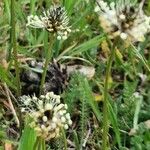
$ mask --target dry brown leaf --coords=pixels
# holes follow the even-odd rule
[[[95,74],[95,69],[96,68],[87,66],[79,65],[73,65],[71,66],[67,66],[67,71],[69,75],[75,72],[79,72],[84,75],[88,78],[91,79]]]
[[[6,60],[6,56],[7,54],[5,50],[0,49],[0,65],[2,65],[2,67],[7,68],[8,66],[8,64]]]
[[[5,148],[3,149],[8,150],[13,150],[13,147],[11,143],[5,143],[5,147],[4,145]]]
[[[138,129],[137,130],[133,128],[132,128],[128,134],[129,134],[129,136],[135,135],[136,134]],[[148,120],[144,122],[146,128],[149,129],[150,129],[150,120]]]

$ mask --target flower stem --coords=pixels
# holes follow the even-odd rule
[[[109,127],[108,108],[108,93],[109,83],[109,79],[111,71],[112,62],[114,58],[115,50],[114,46],[111,50],[111,53],[107,63],[106,70],[106,74],[104,84],[104,95],[103,110],[103,131],[102,144],[102,148],[103,150],[107,150],[109,149],[109,145],[108,136],[107,137],[108,133]]]
[[[49,47],[45,46],[47,47],[46,50],[47,51],[46,54],[46,58],[43,70],[41,82],[40,86],[40,90],[39,95],[41,95],[43,90],[43,87],[44,85],[47,72],[48,65],[51,59],[52,55],[52,47],[55,40],[55,36],[53,35],[50,36],[50,42],[49,40],[50,44],[49,42]]]
[[[17,47],[16,43],[17,44],[16,40],[16,36],[15,33],[16,35],[15,26],[15,0],[11,0],[11,30],[10,34],[11,38],[11,44],[13,51],[14,66],[15,66],[16,77],[17,89],[17,95],[20,96],[21,94],[21,88],[19,72],[19,64],[17,56]]]
[[[41,137],[37,137],[36,141],[34,145],[33,150],[46,150],[45,139],[44,139]]]
[[[64,143],[64,150],[67,150],[67,141],[65,132],[63,128],[61,128],[62,136]]]
[[[42,150],[46,150],[45,140],[41,138],[41,140]]]

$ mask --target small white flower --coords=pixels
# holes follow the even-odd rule
[[[29,98],[28,97],[24,103],[26,105],[28,105],[30,103],[31,99]]]
[[[49,95],[47,95],[44,97],[48,100],[49,99]]]
[[[119,17],[121,20],[125,20],[126,18],[127,17],[123,14],[119,15]]]
[[[56,117],[53,117],[52,121],[55,123],[57,123],[57,121],[58,121]]]
[[[144,82],[147,80],[147,75],[142,73],[138,73],[138,75],[141,79],[143,83]]]
[[[62,36],[63,41],[64,40],[68,39],[67,38],[66,34],[65,36]],[[58,37],[57,39],[59,40]]]
[[[69,120],[68,123],[70,125],[72,125],[72,120]]]
[[[45,105],[45,109],[48,110],[52,110],[53,106],[53,105],[49,103]]]
[[[21,108],[21,112],[25,112],[25,108]]]
[[[41,17],[41,20],[38,16],[34,15],[36,16],[30,15],[29,17],[28,15],[27,22],[28,20],[27,25],[28,26],[35,28],[45,28],[46,27],[44,23],[44,21]]]
[[[65,124],[64,127],[66,130],[69,128],[68,124]]]
[[[135,92],[134,91],[133,96],[138,99],[142,99],[143,97],[139,92]]]
[[[56,127],[56,123],[52,123],[51,125],[51,129],[55,129]]]
[[[41,129],[45,130],[44,129],[46,128],[45,125],[42,124],[41,127]]]
[[[46,97],[43,95],[41,95],[40,98],[43,99]]]
[[[67,130],[72,123],[69,112],[68,114],[67,112],[67,108],[68,108],[66,104],[62,104],[60,101],[60,96],[58,95],[56,95],[52,92],[50,92],[45,95],[38,98],[34,96],[32,97],[27,96],[23,96],[19,99],[20,107],[21,111],[25,113],[30,116],[33,120],[30,124],[31,127],[34,128],[37,133],[38,136],[42,137],[47,140],[59,136],[59,132],[61,127],[62,127]],[[28,100],[28,102],[25,101]]]
[[[65,115],[66,111],[67,110],[61,110],[60,112],[59,110],[59,115],[62,116],[63,116],[64,113]]]
[[[65,109],[69,109],[68,108],[67,104],[64,105]]]
[[[43,101],[41,100],[37,101],[39,102],[39,105],[43,105]],[[36,98],[36,100],[37,100],[37,99]]]
[[[61,120],[64,124],[66,122],[66,118],[65,117],[61,117]]]
[[[61,40],[62,38],[59,34],[57,37],[58,40]]]
[[[36,16],[38,15],[33,16],[33,15],[28,16],[27,21],[28,21],[27,26],[29,26],[33,28],[41,28],[45,29],[49,32],[56,33],[57,35],[57,39],[59,40],[63,39],[63,40],[67,39],[68,35],[71,31],[69,24],[69,19],[66,12],[65,8],[57,5],[52,5],[49,10],[45,11],[44,11],[42,16]]]
[[[120,35],[120,37],[124,40],[126,40],[128,36],[127,34],[122,32]]]
[[[111,2],[110,5],[105,2],[102,0],[97,0],[95,11],[98,12],[101,25],[105,31],[105,32],[109,33],[109,34],[111,38],[116,38],[114,37],[119,36],[124,40],[128,39],[132,42],[136,42],[145,40],[144,36],[146,33],[150,31],[150,17],[146,16],[143,11],[142,8],[142,3],[138,5],[137,5],[129,0],[119,0],[115,2],[117,3]]]
[[[36,101],[37,99],[37,97],[35,95],[31,98]]]
[[[43,116],[43,118],[42,118],[44,122],[47,122],[48,119],[47,116]]]
[[[66,117],[69,121],[70,117],[70,114],[68,113],[67,112]]]

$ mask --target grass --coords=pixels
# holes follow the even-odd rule
[[[74,1],[60,0],[60,2],[65,8],[69,17],[69,23],[72,31],[66,40],[58,40],[55,35],[43,29],[36,29],[26,26],[27,20],[27,16],[31,14],[41,15],[43,10],[48,9],[55,0],[44,0],[40,1],[34,0],[27,1],[19,0],[6,0],[0,3],[0,16],[4,16],[0,20],[0,31],[1,35],[0,40],[0,123],[0,150],[7,149],[7,145],[11,145],[14,149],[23,150],[59,150],[73,148],[79,150],[89,149],[108,150],[122,150],[127,149],[150,150],[150,130],[149,126],[150,116],[150,93],[149,89],[150,75],[150,56],[149,52],[150,46],[150,36],[146,33],[144,42],[128,43],[124,40],[118,39],[116,41],[110,40],[108,34],[105,33],[94,10],[95,5],[94,1],[78,0]],[[21,113],[20,103],[19,99],[26,91],[39,90],[37,96],[44,94],[46,88],[58,90],[57,94],[61,95],[61,102],[67,104],[73,125],[69,126],[68,130],[60,129],[59,137],[47,140],[38,136],[34,129],[29,126],[31,122],[30,118],[25,118],[23,113]],[[61,66],[56,66],[50,68],[49,64],[56,61],[60,64],[67,67],[67,77]],[[36,60],[37,63],[42,62],[42,68],[29,65],[30,60]],[[144,12],[149,15],[150,2],[144,3]],[[69,67],[75,71],[72,74],[68,73]],[[21,127],[17,126],[18,122],[18,117]],[[91,68],[95,70],[93,76]],[[57,89],[62,85],[63,89]],[[84,71],[84,75],[80,73]],[[113,0],[106,0],[110,2]]]
[[[11,46],[10,51],[13,50],[13,54],[15,65],[16,78],[17,88],[17,95],[20,96],[21,94],[21,87],[19,75],[19,67],[18,58],[17,54],[18,56],[16,41],[16,28],[15,23],[16,25],[16,20],[15,5],[15,0],[11,0],[11,30],[10,34],[11,40]]]

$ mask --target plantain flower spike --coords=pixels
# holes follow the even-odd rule
[[[31,97],[29,96],[24,96],[20,97],[19,101],[20,103],[21,112],[26,115],[29,115],[32,119],[31,123],[29,124],[31,128],[33,128],[36,132],[38,136],[44,138],[45,140],[49,140],[58,137],[60,134],[61,127],[67,130],[72,123],[70,115],[67,111],[67,105],[60,102],[60,97],[59,95],[55,95],[53,92],[49,92],[45,95],[41,95],[38,99],[36,96]]]
[[[57,39],[59,40],[63,39],[63,40],[67,39],[68,35],[71,31],[69,24],[69,19],[66,12],[65,8],[59,5],[52,5],[49,10],[43,12],[43,15],[39,16],[36,15],[32,15],[28,16],[27,21],[27,26],[34,28],[41,28],[45,29],[49,32],[53,33],[57,35]]]
[[[129,0],[119,0],[115,2],[111,2],[109,5],[108,3],[103,1],[104,0],[97,0],[95,10],[95,12],[97,12],[99,16],[100,23],[105,32],[109,34],[112,39],[118,36],[120,36],[121,39],[126,40],[128,40],[127,39],[133,43],[136,42],[144,41],[145,40],[144,36],[150,29],[150,17],[146,16],[143,11],[142,9],[144,1],[143,1],[139,4],[134,3],[136,2],[132,2]]]

